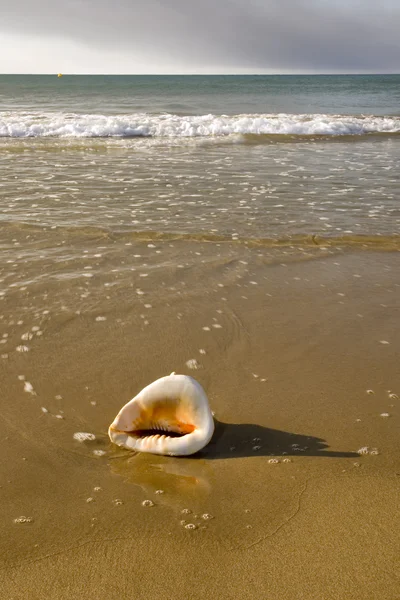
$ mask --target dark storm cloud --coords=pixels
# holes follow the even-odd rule
[[[327,72],[332,71],[400,71],[400,3],[396,0],[335,0],[198,0],[158,0],[12,0],[1,8],[0,30],[74,40],[93,48],[116,50],[127,55],[138,53],[161,62],[196,68],[215,65],[240,69],[244,68]]]

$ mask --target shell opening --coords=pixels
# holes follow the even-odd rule
[[[183,437],[192,433],[196,428],[194,425],[177,421],[169,422],[165,422],[161,423],[157,422],[145,423],[141,423],[136,426],[135,429],[125,432],[130,436],[137,439],[143,439],[151,436],[172,438]]]
[[[126,432],[130,436],[136,438],[144,438],[152,436],[160,436],[175,438],[180,437],[184,437],[188,433],[184,433],[172,431],[156,429],[142,429]]]

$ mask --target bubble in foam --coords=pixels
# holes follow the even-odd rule
[[[73,434],[73,439],[80,442],[88,441],[92,441],[96,439],[96,437],[93,433],[83,432],[77,432]]]
[[[200,368],[200,365],[196,359],[188,359],[190,360],[186,361],[186,366],[191,369],[196,370]]]
[[[94,451],[93,449],[93,454],[96,456],[104,456],[106,453],[106,451],[99,449],[95,449]]]
[[[356,452],[360,455],[368,455],[369,453],[369,448],[367,447],[362,447]]]
[[[142,502],[142,506],[145,507],[153,507],[154,505],[154,503],[150,500],[145,500]]]
[[[29,332],[25,332],[21,337],[21,340],[26,341],[28,341],[32,339],[33,338],[33,334]]]
[[[33,517],[21,516],[16,518],[12,521],[16,524],[22,524],[29,523],[33,523],[34,521]]]

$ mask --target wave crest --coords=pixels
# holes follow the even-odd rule
[[[61,113],[28,113],[2,112],[0,116],[0,137],[23,138],[53,137],[70,138],[142,137],[171,138],[222,137],[232,135],[328,136],[379,134],[395,134],[400,132],[400,117],[352,116],[317,114],[294,115],[290,114],[263,114],[219,115],[182,116],[170,114],[157,115],[141,114],[110,115]]]

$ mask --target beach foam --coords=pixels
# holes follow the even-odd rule
[[[349,116],[318,114],[244,114],[228,116],[222,115],[180,116],[171,114],[153,115],[142,113],[114,115],[62,113],[16,112],[10,111],[0,113],[0,137],[24,138],[29,137],[57,137],[74,138],[97,137],[155,137],[168,138],[215,137],[233,135],[275,135],[308,136],[325,135],[329,136],[346,135],[362,135],[374,133],[400,133],[400,117],[356,116]]]

